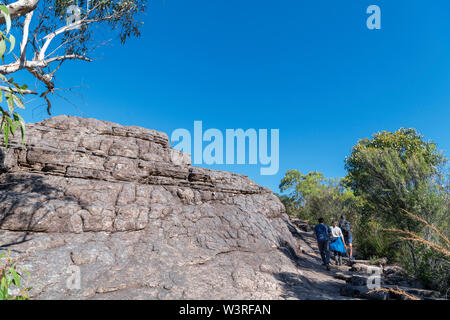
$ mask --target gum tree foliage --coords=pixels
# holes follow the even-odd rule
[[[319,172],[311,172],[305,175],[296,170],[288,170],[281,182],[279,187],[281,192],[286,194],[281,195],[280,198],[287,210],[288,214],[298,216],[303,219],[309,220],[314,224],[320,216],[326,220],[326,223],[331,224],[332,220],[337,219],[343,214],[353,221],[357,220],[356,214],[359,202],[352,192],[342,184],[341,180],[325,178],[323,174]]]
[[[421,222],[405,214],[404,210],[411,212],[431,225],[437,226],[448,235],[450,214],[449,205],[448,164],[447,160],[443,154],[439,153],[435,143],[426,140],[414,129],[403,129],[393,132],[382,132],[375,134],[372,138],[360,140],[353,148],[351,154],[346,160],[346,167],[348,174],[345,178],[345,182],[364,203],[363,209],[362,228],[367,236],[363,239],[361,248],[365,255],[391,255],[395,253],[396,259],[402,263],[415,277],[424,280],[426,284],[436,283],[436,278],[448,283],[450,277],[447,269],[446,273],[442,272],[444,265],[448,268],[448,261],[431,250],[426,241],[442,245],[442,241]],[[426,242],[403,241],[398,235],[381,232],[387,228],[392,228],[404,230],[418,235],[423,238]]]
[[[118,36],[122,44],[131,37],[139,37],[142,24],[142,15],[146,9],[147,0],[19,0],[1,2],[0,29],[0,56],[2,60],[0,67],[0,89],[5,98],[7,106],[2,108],[2,125],[3,141],[7,144],[9,135],[14,134],[16,128],[21,127],[24,131],[24,125],[23,121],[15,110],[24,106],[23,100],[28,95],[38,95],[46,102],[48,115],[52,107],[49,95],[54,93],[57,88],[55,84],[55,73],[62,69],[64,63],[71,60],[92,61],[89,55],[96,48],[105,43],[100,37],[104,35]],[[25,85],[20,86],[15,82],[11,75],[23,70],[29,73],[36,79],[38,84],[35,90],[31,90]],[[123,66],[117,65],[118,73]],[[16,40],[20,45],[16,46]]]
[[[402,129],[393,133],[384,131],[376,134],[370,139],[362,139],[354,146],[350,156],[346,158],[345,166],[348,172],[345,181],[346,185],[352,189],[356,195],[361,196],[365,201],[367,211],[386,225],[405,229],[411,231],[420,231],[422,225],[416,221],[405,216],[401,209],[416,213],[430,222],[442,218],[444,209],[445,185],[442,173],[447,169],[447,160],[437,149],[435,143],[426,140],[413,129]]]
[[[6,147],[8,146],[9,136],[15,134],[17,128],[20,127],[22,134],[22,139],[24,139],[25,131],[25,123],[19,114],[15,111],[15,107],[24,108],[22,98],[24,90],[28,90],[26,85],[20,86],[16,83],[15,83],[13,78],[8,78],[2,74],[0,74],[0,80],[2,84],[0,87],[0,103],[5,100],[6,107],[5,109],[0,105],[1,120],[0,125],[0,132],[2,133],[2,137]],[[15,37],[10,33],[11,27],[11,17],[8,9],[5,5],[0,5],[0,11],[5,21],[5,28],[0,31],[0,58],[5,62],[5,55],[7,52],[9,45],[9,54],[15,48]]]

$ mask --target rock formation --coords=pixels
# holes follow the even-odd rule
[[[297,262],[301,240],[294,237],[282,204],[270,190],[257,185],[245,176],[190,166],[189,156],[170,148],[168,137],[157,131],[85,118],[58,116],[36,124],[27,125],[26,143],[23,147],[17,137],[11,141],[8,150],[0,147],[0,253],[10,249],[14,257],[29,269],[31,277],[26,284],[32,286],[31,299],[261,299],[302,298],[301,292],[307,298],[335,298],[339,296],[339,288],[332,276],[328,278],[333,288],[316,286],[302,274],[302,269]],[[78,289],[76,283],[77,269],[82,280]]]

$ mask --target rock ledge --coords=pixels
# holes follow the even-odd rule
[[[189,156],[170,148],[168,137],[163,133],[138,127],[122,126],[110,122],[67,116],[58,116],[36,124],[27,125],[27,137],[25,146],[21,146],[18,139],[13,139],[7,151],[0,145],[0,251],[11,249],[13,254],[30,269],[31,276],[28,285],[32,286],[31,298],[46,299],[109,299],[167,299],[171,298],[204,299],[271,299],[284,297],[283,283],[279,281],[279,274],[298,274],[299,270],[295,262],[297,244],[287,226],[288,219],[278,198],[268,189],[258,186],[245,176],[224,172],[192,167]],[[80,271],[81,283],[79,288],[72,288],[67,282],[74,268]]]

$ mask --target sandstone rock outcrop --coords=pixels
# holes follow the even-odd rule
[[[30,270],[31,278],[27,284],[33,287],[30,297],[40,299],[255,299],[302,298],[285,292],[287,286],[297,286],[310,293],[309,298],[339,298],[338,286],[333,294],[319,288],[315,292],[311,283],[301,281],[301,270],[296,262],[299,244],[289,229],[289,223],[282,204],[270,190],[259,186],[244,176],[230,173],[192,167],[188,156],[170,148],[168,137],[163,133],[138,127],[124,126],[104,121],[66,116],[58,116],[36,124],[27,125],[26,143],[23,147],[17,138],[12,140],[8,149],[0,147],[0,251],[11,250],[12,254]],[[80,270],[81,283],[79,288],[67,284],[73,270]]]

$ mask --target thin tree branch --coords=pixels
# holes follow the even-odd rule
[[[15,93],[30,94],[38,95],[38,92],[31,90],[25,89],[27,90],[20,90],[20,92],[17,88],[13,87],[0,86],[0,90],[5,91],[11,91]]]

